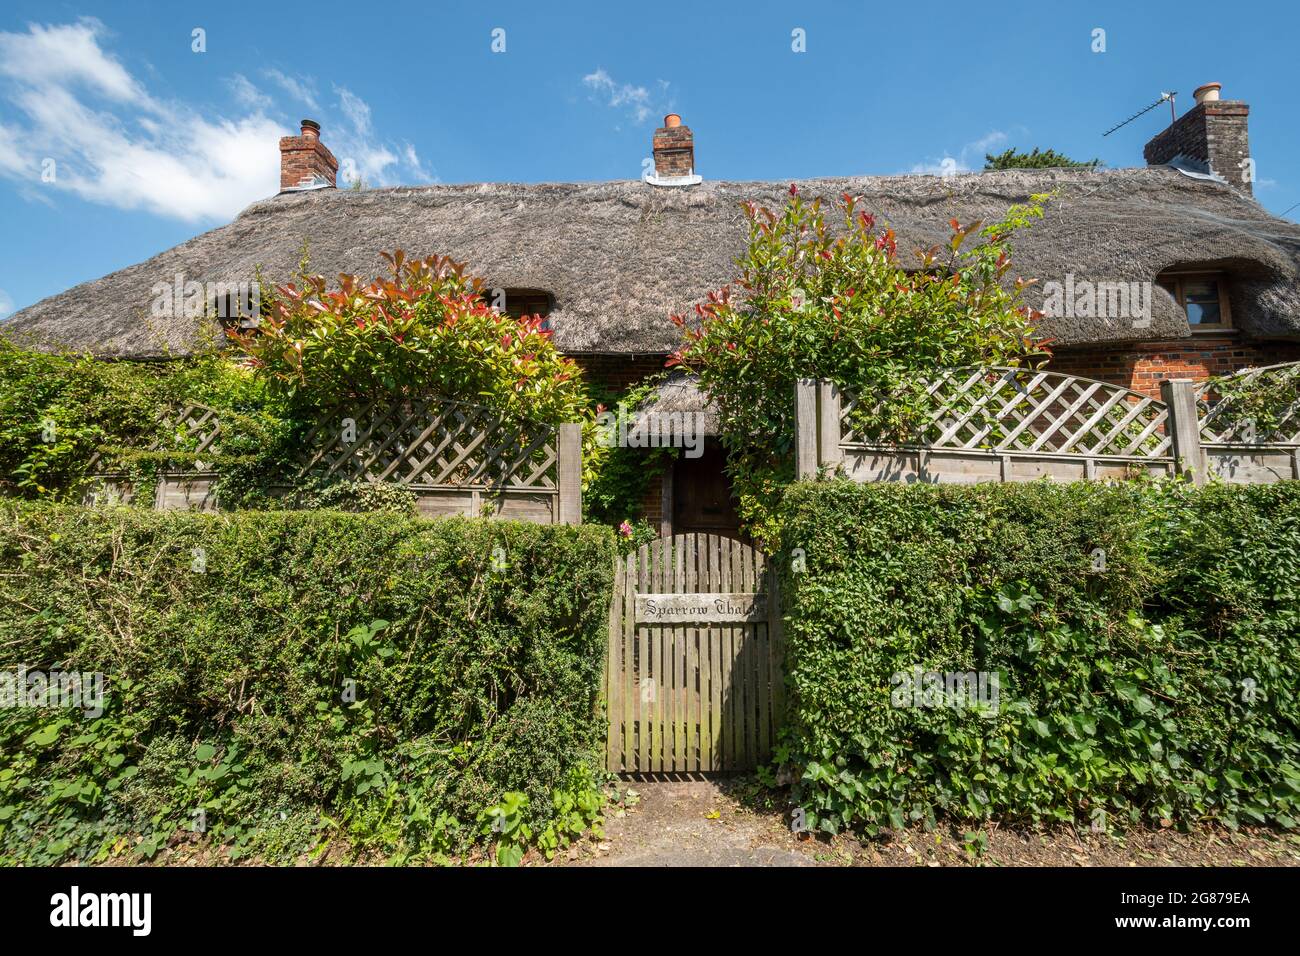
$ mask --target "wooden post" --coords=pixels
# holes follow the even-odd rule
[[[673,525],[675,502],[674,475],[677,451],[673,448],[673,456],[662,473],[661,495],[660,536],[664,538],[669,538],[673,536]]]
[[[796,461],[796,478],[802,480],[816,478],[818,463],[817,380],[802,378],[797,380],[795,394],[795,415],[796,437],[795,443]]]
[[[1161,397],[1168,409],[1167,432],[1171,440],[1171,453],[1174,459],[1175,473],[1179,475],[1190,475],[1195,485],[1200,486],[1205,483],[1204,458],[1200,442],[1200,424],[1193,381],[1187,379],[1167,379],[1161,382]]]
[[[784,721],[786,702],[784,673],[785,669],[785,646],[782,599],[779,584],[779,573],[775,563],[781,557],[772,557],[767,563],[768,618],[769,668],[769,692],[771,696],[771,718],[773,730],[778,733]]]
[[[840,427],[841,401],[838,387],[830,381],[822,380],[818,384],[818,461],[820,466],[828,466],[832,472],[837,470],[842,458],[840,443],[841,434]]]
[[[582,480],[582,426],[578,423],[560,424],[558,431],[558,524],[579,525],[582,520],[581,488]]]

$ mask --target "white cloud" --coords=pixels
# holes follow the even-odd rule
[[[277,85],[293,99],[313,110],[319,111],[320,107],[316,98],[315,82],[308,78],[292,77],[277,69],[270,68],[263,70],[263,75]]]
[[[155,99],[101,44],[107,33],[99,20],[83,19],[71,25],[30,26],[27,33],[0,33],[0,95],[27,120],[0,131],[0,173],[18,180],[22,186],[47,192],[69,192],[89,201],[131,209],[141,209],[188,221],[229,217],[251,201],[274,193],[279,187],[273,147],[283,128],[259,112],[236,120],[205,116],[188,107]],[[52,169],[54,179],[45,183],[40,174]]]
[[[14,303],[10,295],[4,290],[0,288],[0,319],[2,319],[14,311]]]
[[[255,200],[275,195],[279,187],[278,139],[297,130],[297,124],[276,110],[273,98],[240,73],[227,80],[238,115],[224,116],[154,96],[104,47],[109,33],[100,21],[87,18],[68,25],[29,25],[27,32],[0,32],[0,99],[14,116],[0,125],[0,175],[17,182],[19,194],[46,201],[63,193],[125,209],[141,209],[183,221],[226,220]],[[372,185],[388,185],[405,175],[432,180],[410,143],[388,145],[374,131],[368,105],[348,90],[339,90],[340,122],[321,114],[326,145],[341,159],[352,157],[361,176]],[[266,69],[263,74],[297,100],[317,111],[313,81]],[[42,171],[50,169],[53,160],[53,180],[42,180]]]
[[[593,98],[599,97],[611,108],[625,110],[637,123],[643,123],[652,116],[671,111],[671,100],[668,95],[669,83],[663,80],[658,80],[654,94],[645,87],[615,81],[605,69],[598,68],[593,72],[582,77],[582,82],[593,92]]]
[[[116,59],[99,48],[99,38],[106,33],[103,23],[93,18],[83,18],[75,24],[60,26],[30,25],[28,34],[0,33],[0,74],[18,78],[36,78],[54,85],[85,84],[112,101],[145,103],[150,100],[143,90]]]
[[[379,139],[374,132],[371,109],[367,103],[347,88],[335,86],[334,90],[344,122],[332,128],[329,137],[323,137],[340,163],[340,186],[357,177],[370,186],[391,185],[399,181],[398,172],[405,171],[421,182],[438,182],[436,175],[423,166],[413,145],[409,143],[391,144]]]
[[[269,109],[273,103],[271,97],[265,94],[242,74],[236,74],[227,80],[227,84],[230,88],[237,102],[251,109],[262,111]]]
[[[916,174],[941,175],[974,171],[971,162],[972,156],[981,169],[985,155],[995,147],[1006,142],[1008,137],[1005,132],[994,130],[982,137],[964,145],[958,150],[955,156],[945,151],[942,157],[911,166],[909,173]]]

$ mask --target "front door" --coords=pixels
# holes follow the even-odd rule
[[[726,455],[717,438],[707,438],[704,444],[702,456],[691,459],[680,453],[675,462],[672,481],[673,495],[673,516],[672,531],[677,534],[694,533],[709,533],[731,537],[740,537],[740,524],[733,499],[730,481],[725,472]]]

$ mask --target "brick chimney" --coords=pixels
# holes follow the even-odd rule
[[[653,137],[653,153],[656,177],[660,179],[674,179],[691,176],[694,169],[693,133],[690,128],[681,124],[681,117],[674,113],[664,117],[664,126],[656,130]]]
[[[1250,156],[1248,143],[1247,122],[1249,107],[1244,101],[1220,99],[1221,83],[1208,83],[1194,90],[1195,106],[1147,143],[1144,149],[1144,157],[1149,165],[1173,164],[1216,174],[1229,183],[1249,193],[1253,192],[1253,164],[1245,162]]]
[[[301,121],[301,135],[297,137],[284,137],[280,138],[281,164],[281,192],[325,187],[335,187],[338,162],[332,153],[320,141],[320,125],[313,120],[305,119]]]

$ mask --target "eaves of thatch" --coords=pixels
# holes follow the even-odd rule
[[[494,287],[544,289],[555,297],[552,325],[558,345],[568,353],[663,353],[676,347],[681,332],[667,320],[733,278],[745,231],[741,202],[748,200],[775,208],[785,201],[788,182],[708,182],[689,188],[660,188],[636,181],[566,184],[481,184],[353,191],[329,189],[279,195],[248,207],[232,222],[140,263],[43,300],[17,313],[0,328],[40,347],[85,350],[107,357],[149,358],[187,353],[206,339],[201,320],[150,318],[151,289],[178,276],[206,283],[251,281],[258,268],[269,280],[284,281],[296,272],[303,242],[308,243],[313,272],[376,275],[386,271],[379,251],[401,247],[411,255],[450,254]],[[1245,194],[1222,183],[1193,179],[1165,166],[1101,171],[1017,170],[943,177],[909,176],[807,180],[797,184],[804,197],[834,198],[846,192],[862,196],[864,208],[896,229],[901,253],[947,240],[949,219],[993,221],[1034,193],[1056,193],[1045,217],[1015,243],[1015,274],[1040,280],[1028,301],[1039,305],[1041,283],[1052,281],[1148,282],[1166,269],[1205,265],[1230,273],[1234,322],[1248,338],[1300,338],[1300,226],[1271,216]],[[1061,346],[1187,338],[1187,323],[1170,296],[1155,287],[1150,325],[1136,329],[1131,321],[1090,318],[1043,319],[1039,331]]]

